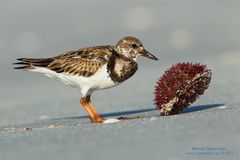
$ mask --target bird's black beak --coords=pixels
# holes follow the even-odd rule
[[[146,57],[147,58],[153,59],[154,60],[158,60],[158,58],[153,55],[148,51],[144,49],[143,53],[142,51],[142,56]]]

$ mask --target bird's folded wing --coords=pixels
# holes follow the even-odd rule
[[[69,59],[57,59],[52,62],[52,64],[51,62],[47,68],[54,71],[58,73],[62,73],[63,72],[67,74],[69,74],[81,76],[88,77],[94,74],[102,65],[106,63],[107,62],[93,61],[86,60],[80,59],[71,59],[67,58]]]
[[[56,72],[59,73],[63,72],[68,74],[77,75],[81,76],[88,77],[92,75],[102,66],[107,63],[109,58],[111,55],[111,53],[109,49],[100,48],[98,51],[98,49],[94,49],[88,48],[89,49],[84,49],[73,51],[68,52],[59,56],[55,57],[53,62],[50,63],[47,67],[47,68]]]

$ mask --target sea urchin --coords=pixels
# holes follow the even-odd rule
[[[160,115],[164,116],[168,115],[172,115],[180,113],[192,103],[201,95],[202,95],[208,87],[211,80],[211,74],[212,76],[211,70],[207,69],[206,65],[202,65],[198,63],[195,64],[191,63],[177,63],[167,70],[166,70],[164,74],[156,84],[155,91],[155,104],[157,109],[160,110]]]

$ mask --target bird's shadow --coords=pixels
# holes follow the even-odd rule
[[[145,108],[147,109],[142,109],[126,111],[114,112],[107,113],[101,114],[101,116],[107,118],[107,117],[124,116],[133,114],[146,113],[144,112],[156,111],[156,109],[154,108]],[[194,112],[198,111],[205,110],[222,106],[226,105],[222,103],[218,103],[220,104],[210,104],[204,105],[192,106],[183,111],[183,113],[187,113]],[[86,115],[84,116],[78,116],[66,117],[54,118],[51,120],[66,120],[83,119],[88,118],[90,117]]]

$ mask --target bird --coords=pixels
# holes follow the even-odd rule
[[[91,96],[94,91],[99,90],[110,88],[118,85],[125,81],[134,75],[138,68],[137,59],[141,56],[155,60],[159,59],[144,48],[142,42],[138,38],[131,36],[126,36],[118,41],[117,45],[105,45],[82,48],[63,53],[57,56],[52,57],[48,58],[17,58],[18,62],[12,64],[15,65],[14,69],[32,72],[37,72],[61,82],[69,86],[74,87],[79,89],[81,94],[80,103],[84,108],[89,116],[91,121],[94,123],[103,123],[106,119],[100,116],[100,115],[93,106],[91,100]]]

